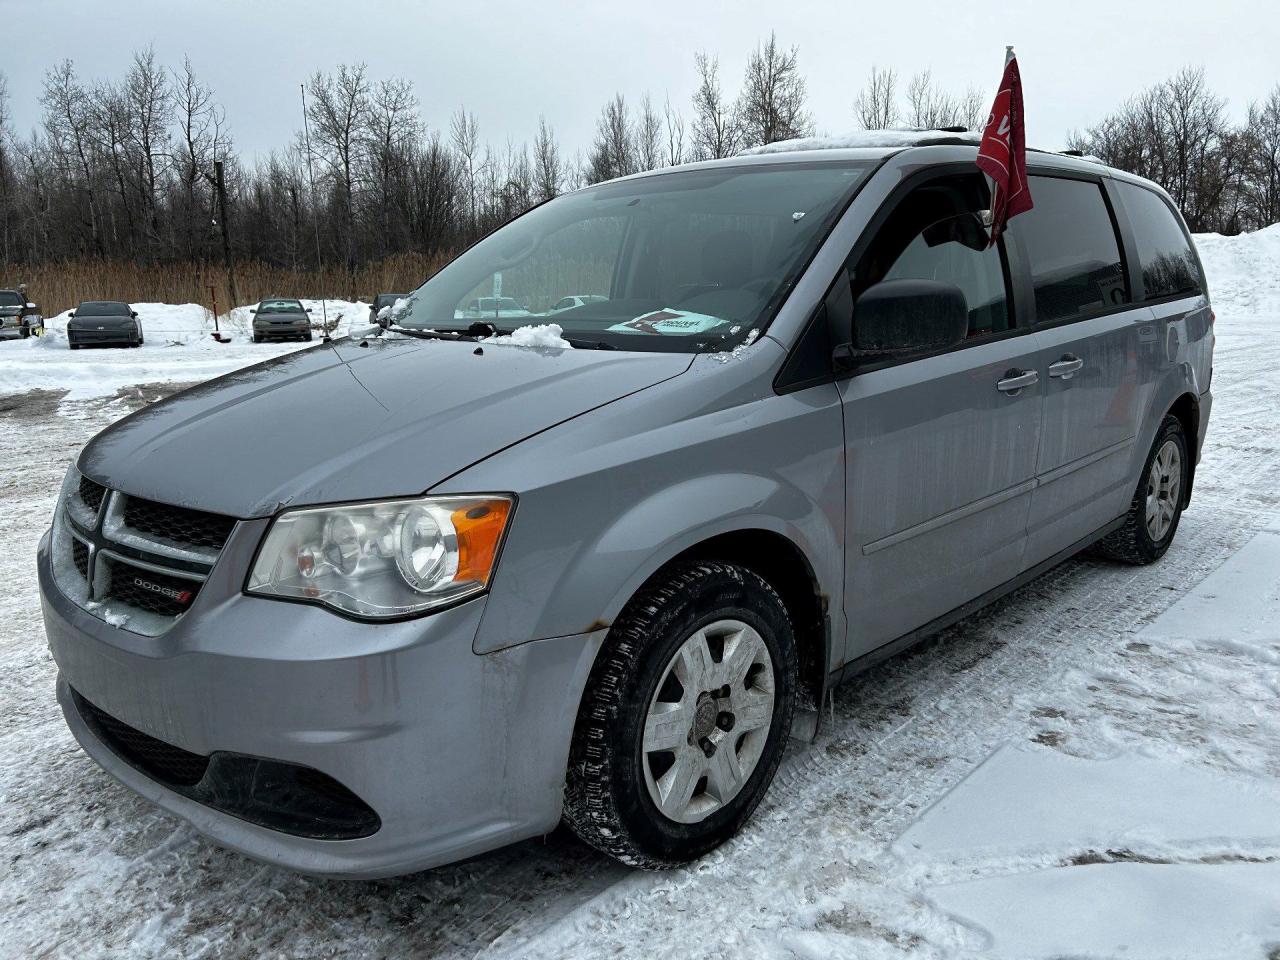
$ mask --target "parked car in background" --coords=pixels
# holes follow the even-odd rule
[[[12,337],[27,338],[33,334],[40,335],[43,331],[43,319],[36,304],[28,301],[22,291],[17,289],[0,289],[0,337]]]
[[[607,297],[600,295],[572,295],[563,297],[554,303],[548,313],[557,313],[594,303],[605,301]]]
[[[384,308],[393,307],[398,300],[407,299],[410,295],[407,293],[380,293],[374,297],[371,303],[369,320],[370,324],[374,324],[378,322],[379,315]]]
[[[311,324],[310,308],[305,308],[298,299],[273,298],[260,301],[257,307],[250,309],[253,316],[253,342],[258,343],[268,339],[298,339],[309,341],[313,339]]]
[[[144,332],[137,312],[127,303],[111,301],[88,301],[82,303],[68,315],[67,336],[70,349],[75,350],[85,346],[113,346],[140,347],[144,342]]]
[[[830,687],[1094,546],[1120,562],[1154,563],[1169,549],[1190,496],[1210,414],[1215,320],[1194,244],[1168,195],[1153,183],[1100,164],[1041,151],[1026,154],[1033,204],[992,244],[983,221],[991,193],[975,165],[976,143],[943,143],[783,152],[674,167],[580,189],[542,204],[477,243],[425,282],[390,331],[241,371],[161,401],[101,432],[70,468],[38,558],[39,591],[65,719],[86,752],[121,781],[223,843],[281,867],[365,877],[408,873],[549,832],[563,819],[589,844],[630,864],[664,868],[704,855],[742,828],[773,780],[799,708],[809,733]],[[610,296],[557,317],[566,339],[480,342],[458,310],[521,310],[516,299],[472,298],[500,273],[508,292],[529,303],[554,303],[573,289],[609,289]],[[798,829],[795,818],[772,817],[768,830]]]
[[[532,312],[514,298],[508,297],[480,297],[469,301],[458,316],[463,319],[493,320],[502,319],[521,319],[535,316]]]

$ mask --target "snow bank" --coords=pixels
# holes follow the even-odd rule
[[[1198,234],[1194,237],[1207,277],[1210,296],[1220,315],[1226,307],[1230,312],[1254,314],[1272,314],[1280,312],[1280,223],[1255,232],[1230,237],[1215,233]]]

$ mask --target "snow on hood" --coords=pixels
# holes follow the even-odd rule
[[[572,348],[571,344],[563,338],[563,329],[558,323],[525,325],[515,329],[511,334],[485,338],[484,343],[527,347]]]
[[[95,480],[136,495],[244,518],[271,515],[281,506],[418,495],[470,465],[547,428],[686,371],[693,355],[610,351],[485,349],[468,342],[392,339],[359,344],[348,341],[290,354],[235,372],[139,410],[98,435],[80,455],[80,469]]]

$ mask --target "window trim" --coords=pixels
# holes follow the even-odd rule
[[[1094,184],[1099,190],[1112,227],[1126,288],[1126,303],[1107,305],[1085,313],[1043,321],[1038,318],[1034,286],[1034,272],[1031,267],[1031,257],[1024,238],[1016,231],[1016,223],[1011,225],[1008,234],[1018,248],[1023,269],[1025,293],[1029,300],[1029,314],[1030,328],[1034,330],[1049,330],[1140,308],[1145,305],[1134,300],[1134,279],[1131,266],[1132,260],[1129,240],[1131,233],[1127,219],[1122,220],[1119,207],[1113,200],[1107,187],[1108,176],[1082,171],[1067,171],[1033,165],[1028,168],[1028,177],[1068,180]]]

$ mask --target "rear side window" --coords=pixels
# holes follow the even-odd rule
[[[1100,185],[1095,182],[1036,176],[1029,179],[1034,208],[1010,221],[1009,232],[1024,243],[1034,284],[1037,322],[1046,323],[1082,319],[1130,301],[1116,231]]]
[[[1186,234],[1168,203],[1155,192],[1134,184],[1118,182],[1116,186],[1133,229],[1144,289],[1144,299],[1149,301],[1182,295],[1193,295],[1202,292],[1202,283],[1198,264]]]

